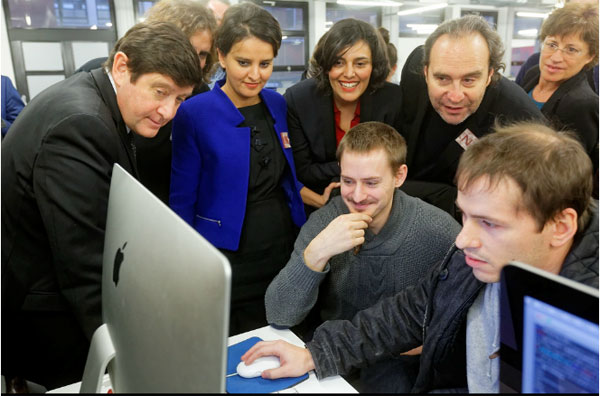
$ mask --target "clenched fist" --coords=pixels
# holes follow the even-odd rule
[[[364,239],[365,231],[368,227],[372,219],[369,215],[362,213],[351,213],[338,216],[310,242],[304,252],[304,260],[307,266],[315,271],[322,272],[329,259],[335,255],[349,250],[364,243]]]

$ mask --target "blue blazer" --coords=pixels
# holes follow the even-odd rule
[[[172,141],[172,161],[170,199],[170,207],[216,247],[237,251],[245,215],[250,167],[250,127],[238,127],[245,119],[220,87],[225,81],[219,81],[211,91],[196,96],[184,102],[179,109],[173,122]],[[285,149],[282,139],[281,133],[287,133],[286,110],[286,102],[281,95],[273,91],[262,89],[260,96],[274,120],[274,128],[288,164],[281,181],[294,223],[300,228],[306,220],[300,189],[304,186],[297,181],[291,146]]]
[[[1,129],[2,138],[6,134],[9,128],[24,107],[25,106],[18,92],[8,77],[1,75],[1,116],[4,124]]]

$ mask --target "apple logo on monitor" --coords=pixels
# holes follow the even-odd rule
[[[113,270],[113,280],[115,284],[115,286],[117,286],[119,279],[119,277],[121,265],[124,259],[124,255],[123,251],[127,245],[126,241],[122,247],[123,248],[118,248],[115,256]]]

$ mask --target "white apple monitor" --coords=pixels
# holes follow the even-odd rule
[[[81,392],[98,392],[107,366],[114,391],[144,393],[225,392],[231,272],[229,262],[220,252],[116,163],[112,175],[105,238],[102,282],[102,304],[104,324],[94,334],[82,382]]]

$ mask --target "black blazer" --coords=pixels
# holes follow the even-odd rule
[[[309,188],[320,194],[330,182],[339,179],[340,170],[336,155],[336,147],[335,122],[332,95],[325,95],[317,90],[316,80],[312,78],[301,81],[288,89],[284,95],[288,106],[288,124],[289,134],[299,181]],[[360,122],[379,121],[391,125],[399,131],[400,121],[401,96],[399,86],[387,82],[373,93],[369,89],[360,97]]]
[[[586,151],[592,159],[596,170],[598,166],[599,117],[599,97],[589,85],[587,77],[589,72],[583,68],[578,74],[563,82],[542,107],[542,112],[556,129],[568,129],[574,131],[580,139]],[[539,66],[534,66],[526,72],[522,86],[528,94],[538,83],[540,75]]]
[[[430,101],[423,72],[423,46],[418,46],[408,57],[401,74],[400,87],[404,98],[401,117],[402,123],[400,128],[407,142],[408,148],[407,155],[408,177],[402,188],[406,193],[420,198],[446,211],[459,219],[454,203],[456,196],[456,189],[454,179],[460,157],[464,150],[458,143],[452,140],[435,163],[424,169],[419,169],[414,166],[414,160],[419,148],[419,138],[424,120],[429,111],[433,111]],[[466,119],[466,126],[476,137],[481,137],[491,132],[493,125],[497,121],[502,123],[523,120],[545,121],[543,115],[530,98],[514,83],[503,77],[499,81],[491,83],[487,88],[478,110]],[[439,134],[449,133],[440,129]]]
[[[63,385],[69,381],[80,380],[90,337],[102,321],[101,302],[102,259],[109,190],[113,164],[117,162],[136,177],[137,171],[126,128],[121,116],[113,87],[103,70],[98,69],[88,73],[79,73],[43,91],[28,104],[11,128],[11,133],[2,142],[1,206],[2,310],[2,361],[8,353],[6,346],[14,346],[8,361],[12,362],[11,368],[17,370],[16,357],[24,357],[25,365],[18,373],[35,382],[52,387]],[[75,355],[83,353],[83,362]]]

